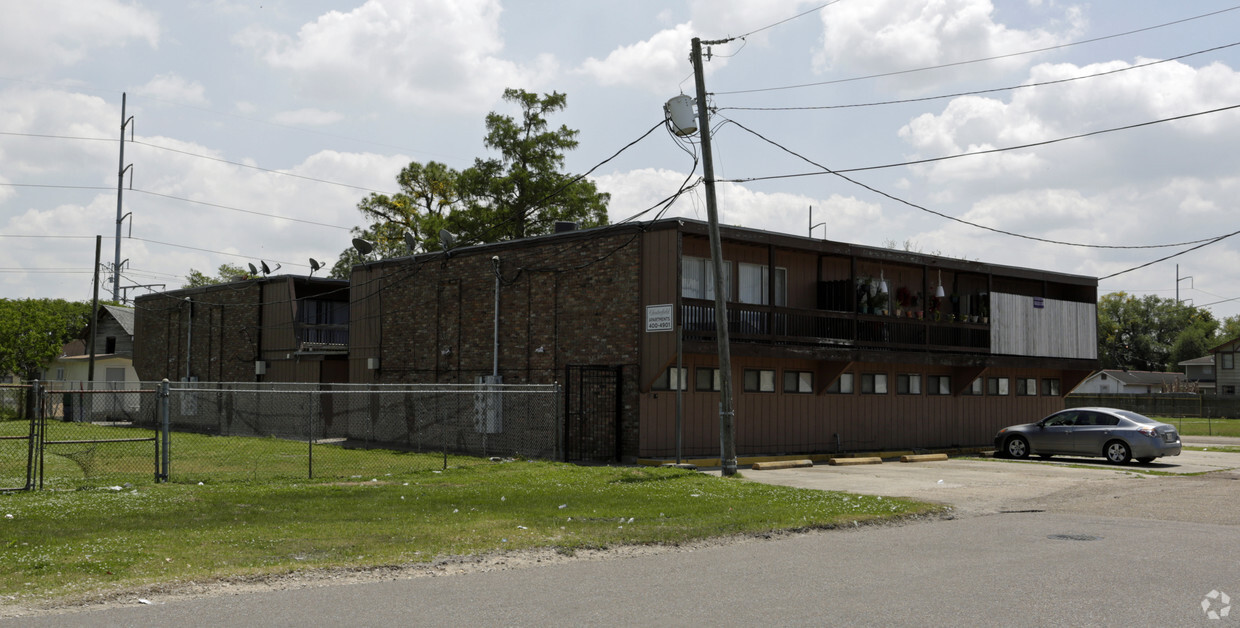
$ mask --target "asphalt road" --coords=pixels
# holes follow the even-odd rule
[[[280,626],[617,625],[667,623],[733,625],[1000,625],[1143,626],[1228,625],[1240,616],[1209,619],[1206,610],[1221,613],[1223,595],[1240,597],[1240,500],[1235,499],[1240,454],[1187,452],[1161,469],[1167,476],[1148,476],[1115,467],[975,460],[917,464],[888,463],[871,467],[820,467],[777,472],[792,477],[781,482],[870,492],[870,487],[887,488],[886,494],[924,494],[955,505],[956,518],[892,526],[871,526],[738,541],[622,558],[527,566],[505,570],[173,600],[83,612],[1,620],[3,626]],[[776,482],[775,472],[746,471],[746,478]],[[1203,475],[1188,475],[1181,470],[1198,465],[1216,468]]]

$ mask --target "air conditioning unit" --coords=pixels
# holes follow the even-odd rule
[[[378,357],[371,357],[367,359],[367,370],[379,370],[380,361]]]
[[[266,374],[267,369],[267,365],[266,361],[260,360],[255,362],[255,374],[260,376]]]

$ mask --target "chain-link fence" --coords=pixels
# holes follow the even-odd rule
[[[562,453],[557,386],[501,385],[353,385],[176,383],[170,386],[167,408],[170,431],[177,434],[170,447],[170,475],[178,480],[197,479],[284,477],[360,477],[439,469],[488,461],[493,457],[559,459]]]
[[[181,482],[330,477],[376,479],[380,476],[490,462],[493,458],[563,458],[559,387],[552,385],[405,385],[397,386],[213,383],[137,384],[100,390],[86,384],[32,382],[0,395],[0,431],[0,488],[20,488],[36,476],[38,486],[63,487],[118,485],[163,479]]]

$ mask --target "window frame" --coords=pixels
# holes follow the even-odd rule
[[[889,394],[890,388],[887,373],[870,372],[861,374],[859,390],[861,395],[885,395]],[[867,393],[867,382],[870,389]]]
[[[921,384],[922,377],[920,374],[906,373],[901,373],[896,375],[896,395],[906,395],[910,396],[923,394],[923,388]]]
[[[703,258],[692,256],[681,256],[681,297],[706,300],[714,300],[713,261],[709,258]],[[723,266],[725,301],[732,301],[732,264],[730,260],[723,260]],[[701,286],[700,294],[694,293],[689,293],[690,288],[689,275],[694,274],[694,278]]]
[[[1234,369],[1234,352],[1223,352],[1219,354],[1220,356],[1220,369],[1229,370]]]
[[[1041,385],[1040,394],[1043,396],[1060,396],[1061,382],[1059,378],[1043,378],[1041,381]]]
[[[650,387],[652,391],[674,391],[678,389],[673,386],[671,373],[679,369],[680,391],[687,391],[687,383],[685,375],[688,371],[688,367],[681,367],[669,366],[652,382]]]
[[[825,392],[828,394],[843,395],[850,395],[855,394],[856,387],[854,374],[850,372],[845,373],[841,373],[827,388]],[[843,383],[847,381],[846,385]]]
[[[743,369],[743,391],[747,393],[775,393],[777,390],[776,382],[777,378],[777,372],[775,369],[753,368]],[[751,372],[756,378],[754,384],[751,388],[750,376]],[[766,388],[767,382],[763,375],[769,374],[769,389]]]
[[[783,392],[790,394],[814,394],[814,371],[798,370],[783,370]],[[808,376],[808,389],[804,389],[806,382],[803,376]],[[790,376],[794,378],[792,381],[793,385],[790,390],[789,381]]]
[[[987,377],[986,396],[1011,396],[1012,390],[1010,383],[1010,377]]]
[[[951,396],[951,375],[926,375],[927,382],[925,388],[925,394],[932,396]]]
[[[736,302],[757,305],[769,305],[768,300],[771,278],[770,265],[745,262],[738,262],[737,267],[738,288]],[[774,274],[775,306],[780,307],[787,307],[787,268],[776,266]],[[748,277],[756,268],[757,300],[750,299],[747,290],[753,287],[749,285],[753,280]]]
[[[721,372],[719,368],[715,367],[695,367],[694,390],[701,392],[719,392],[721,389]],[[709,387],[702,387],[702,377],[703,373],[710,373],[711,383]]]
[[[1014,379],[1016,384],[1014,392],[1016,396],[1038,396],[1038,382],[1037,378],[1019,377]]]

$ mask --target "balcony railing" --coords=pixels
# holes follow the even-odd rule
[[[730,339],[735,342],[811,346],[838,346],[886,350],[925,350],[972,353],[988,353],[990,349],[990,324],[926,320],[820,310],[811,310],[733,303],[728,303],[728,328]],[[716,332],[714,302],[705,300],[683,299],[680,318],[685,340],[714,340]]]
[[[319,324],[297,323],[296,328],[300,346],[305,350],[309,350],[318,348],[323,349],[347,348],[349,340],[349,326],[345,324]]]

